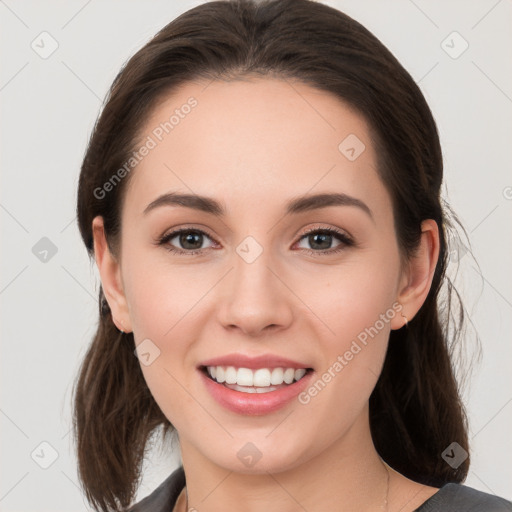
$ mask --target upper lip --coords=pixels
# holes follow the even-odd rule
[[[201,363],[199,367],[218,366],[232,366],[238,368],[247,368],[251,369],[266,368],[293,368],[298,369],[302,368],[307,369],[311,367],[307,364],[271,354],[264,354],[257,356],[249,356],[238,353],[234,353],[210,359]]]

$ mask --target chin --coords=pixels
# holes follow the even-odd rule
[[[305,462],[308,458],[304,452],[312,446],[298,446],[303,443],[291,443],[287,446],[283,446],[279,441],[274,443],[263,437],[259,438],[255,436],[253,441],[248,440],[250,436],[246,436],[243,440],[231,441],[225,453],[204,453],[205,456],[217,465],[235,473],[256,475],[260,474],[277,473],[283,472],[294,468]],[[233,453],[233,446],[237,447]]]

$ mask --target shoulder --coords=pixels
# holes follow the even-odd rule
[[[126,512],[169,512],[174,506],[178,496],[185,485],[185,477],[183,468],[181,465],[149,495],[129,508]]]
[[[493,512],[508,512],[512,511],[512,502],[506,500],[502,498],[461,484],[453,483],[447,483],[442,488],[417,509],[416,512]]]

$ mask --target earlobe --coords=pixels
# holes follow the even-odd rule
[[[112,253],[107,243],[104,228],[102,216],[98,216],[93,219],[92,225],[95,259],[100,275],[103,292],[110,308],[112,314],[112,318],[117,328],[123,332],[132,332],[131,323],[129,315],[127,303],[122,284],[120,264]]]
[[[439,241],[439,231],[437,223],[431,219],[427,219],[422,222],[421,231],[422,229],[420,244],[415,255],[411,258],[407,272],[404,274],[397,300],[401,305],[400,315],[396,315],[391,324],[391,329],[399,329],[412,320],[423,304],[430,290],[439,255],[440,246]]]

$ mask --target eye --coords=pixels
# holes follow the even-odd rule
[[[354,241],[345,233],[334,228],[314,228],[305,233],[300,239],[299,244],[303,242],[309,244],[312,249],[302,247],[309,253],[314,255],[323,254],[331,254],[336,253],[346,248],[346,247],[355,245]],[[337,246],[332,247],[333,240],[337,240],[339,242]]]
[[[173,253],[191,255],[196,254],[200,252],[204,249],[203,244],[206,239],[211,239],[207,233],[198,229],[185,228],[179,230],[173,231],[160,238],[157,243],[159,245],[165,245],[167,250]]]
[[[339,252],[349,246],[356,245],[350,236],[345,233],[334,228],[314,228],[303,234],[298,242],[300,248],[313,255],[331,254]],[[187,255],[192,255],[200,253],[209,248],[214,248],[216,241],[212,246],[206,247],[203,245],[206,240],[214,240],[204,231],[199,229],[183,228],[166,234],[157,240],[156,245],[165,246],[166,250],[176,254]],[[301,243],[309,244],[311,248],[300,247]],[[338,244],[332,248],[332,242],[337,240]]]

